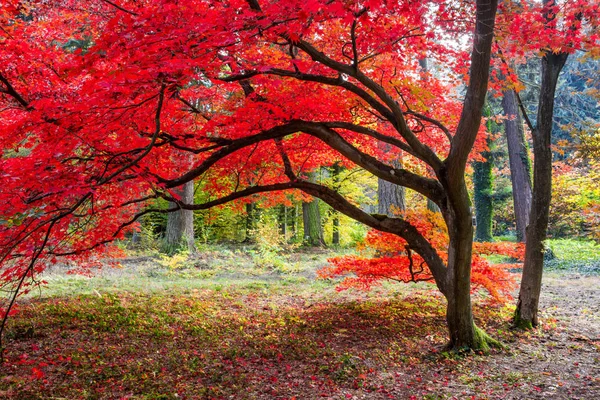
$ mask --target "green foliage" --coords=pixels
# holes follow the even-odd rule
[[[552,239],[546,241],[546,245],[552,252],[554,258],[545,262],[545,268],[552,270],[564,270],[574,272],[590,274],[596,274],[600,273],[600,245],[590,240],[578,239]]]
[[[598,228],[585,212],[591,205],[600,203],[600,187],[598,184],[600,177],[600,166],[596,165],[590,169],[586,170],[575,168],[568,172],[554,177],[552,199],[550,210],[549,233],[552,237],[583,236],[588,232]]]

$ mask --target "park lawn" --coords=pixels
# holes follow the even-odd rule
[[[332,254],[324,251],[298,253],[273,266],[259,262],[244,253],[220,251],[184,266],[172,259],[134,258],[123,260],[124,269],[105,269],[92,278],[64,275],[60,270],[48,273],[49,287],[21,304],[19,314],[11,319],[6,337],[5,361],[0,372],[0,398],[29,399],[106,399],[121,398],[144,399],[238,399],[367,399],[406,398],[428,399],[447,398],[593,398],[600,394],[598,318],[599,281],[597,276],[550,275],[545,282],[546,292],[542,328],[526,334],[509,330],[512,305],[491,305],[484,296],[476,296],[475,309],[478,325],[507,345],[507,349],[487,355],[446,353],[442,350],[447,336],[444,320],[445,306],[440,294],[429,284],[408,285],[386,284],[370,292],[335,291],[335,281],[314,281],[314,270]],[[575,283],[581,297],[573,304]]]

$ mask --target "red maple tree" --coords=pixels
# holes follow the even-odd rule
[[[0,143],[4,153],[0,161],[0,255],[2,283],[18,292],[58,256],[79,259],[90,251],[110,251],[107,245],[124,234],[141,215],[158,210],[143,208],[148,200],[160,197],[176,202],[179,208],[202,209],[262,193],[297,189],[321,199],[339,211],[375,229],[390,234],[426,263],[436,284],[448,301],[447,317],[451,347],[485,348],[493,341],[474,326],[471,306],[472,223],[464,172],[471,153],[486,148],[481,116],[487,88],[497,1],[468,2],[371,0],[367,1],[283,0],[97,1],[60,0],[56,1],[13,1],[0,8],[0,65]],[[336,163],[363,168],[378,177],[421,193],[439,206],[448,234],[447,251],[440,252],[409,218],[370,215],[329,187],[307,181],[303,176],[315,168]],[[203,175],[217,198],[204,204],[186,205],[173,195],[173,189]],[[388,161],[402,154],[406,167],[394,168]],[[418,61],[425,58],[436,67],[424,72]],[[463,95],[458,94],[457,81],[467,85]],[[472,37],[471,49],[463,44]]]

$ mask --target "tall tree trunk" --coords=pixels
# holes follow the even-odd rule
[[[163,246],[163,250],[167,253],[171,254],[183,247],[191,251],[195,251],[194,231],[194,213],[190,210],[179,210],[168,214],[166,231]],[[194,204],[194,182],[190,181],[175,190],[175,194],[180,196],[181,202],[187,204]],[[169,208],[173,208],[177,207],[177,203],[169,202]]]
[[[552,168],[551,134],[552,130],[555,91],[559,75],[568,57],[568,53],[558,53],[546,52],[542,58],[541,87],[538,106],[537,125],[533,133],[534,169],[534,188],[529,223],[526,232],[527,239],[524,266],[516,312],[514,318],[515,326],[522,328],[530,328],[538,325],[538,310],[543,270],[544,248],[543,242],[546,238],[549,216],[549,209],[551,198]],[[553,4],[553,0],[546,0],[546,4]]]
[[[491,152],[485,152],[482,156],[486,157],[486,161],[473,163],[474,172],[473,177],[474,190],[475,216],[476,223],[475,236],[475,240],[479,242],[490,242],[493,240],[492,233],[492,215],[493,211],[492,188],[493,179],[492,172]]]
[[[299,207],[297,203],[295,203],[292,208],[292,221],[291,228],[292,234],[291,238],[292,240],[296,240],[297,239],[298,229],[297,224],[298,226],[299,211],[298,209]]]
[[[507,142],[510,167],[512,188],[516,226],[517,240],[524,243],[526,239],[526,229],[529,222],[529,215],[531,207],[532,192],[531,183],[531,164],[527,150],[524,134],[522,121],[515,92],[511,89],[503,93],[502,105],[504,113],[507,118],[504,123]]]
[[[339,212],[335,211],[334,210],[332,225],[332,245],[337,246],[341,245],[340,244],[340,225]]]
[[[493,181],[492,168],[493,156],[491,151],[486,151],[481,154],[486,160],[482,162],[473,162],[473,167],[474,171],[473,178],[476,228],[475,229],[475,240],[479,242],[491,242],[493,238],[492,235],[492,224],[493,204],[492,191]],[[488,132],[492,133],[497,131],[497,125],[488,119],[487,126]],[[492,113],[489,103],[484,110],[485,116],[490,117]],[[488,135],[487,144],[491,150],[492,142]]]
[[[398,214],[398,212],[406,210],[405,197],[405,187],[386,181],[378,177],[378,189],[377,193],[378,197],[378,214],[385,215],[392,217]],[[391,165],[395,168],[401,168],[402,166],[401,160],[394,160]]]
[[[319,199],[315,198],[310,202],[303,202],[302,205],[303,220],[304,234],[304,241],[311,246],[324,246],[323,231],[321,223],[321,216],[319,208]]]
[[[324,246],[323,227],[322,229],[321,216],[319,206],[319,199],[313,197],[313,200],[309,202],[303,202],[302,205],[304,236],[304,241],[311,246]],[[308,181],[315,182],[315,173],[311,173],[308,176]]]
[[[245,205],[246,213],[245,236],[244,242],[246,243],[253,242],[253,237],[256,229],[258,218],[258,208],[254,202],[250,202]]]
[[[339,246],[340,242],[340,223],[339,212],[333,208],[332,213],[333,213],[332,224],[332,246]],[[331,169],[332,173],[333,185],[334,190],[339,193],[340,185],[340,175],[342,171],[342,166],[336,162]]]
[[[278,218],[279,222],[279,230],[281,234],[282,234],[284,238],[287,238],[288,231],[287,212],[287,207],[284,205],[280,205],[279,208]]]

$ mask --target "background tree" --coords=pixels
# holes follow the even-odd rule
[[[163,251],[170,254],[183,247],[191,251],[195,251],[194,220],[194,214],[192,210],[180,209],[168,214],[164,239],[164,244]],[[179,197],[179,201],[186,204],[194,204],[194,183],[191,181],[186,183],[178,190],[174,191],[174,195]],[[178,202],[169,202],[169,209],[178,209]]]
[[[529,22],[518,33],[528,38],[534,32],[545,32],[526,43],[519,41],[515,44],[510,42],[510,35],[503,34],[501,43],[503,54],[508,54],[516,60],[529,52],[541,52],[540,91],[537,103],[537,115],[534,126],[523,107],[524,117],[532,131],[534,160],[532,202],[526,234],[527,246],[520,291],[514,320],[517,326],[527,328],[538,325],[537,317],[544,260],[544,240],[546,239],[552,188],[552,160],[551,137],[553,126],[555,93],[560,73],[569,55],[579,48],[587,46],[594,48],[598,46],[598,36],[586,34],[588,27],[593,30],[598,24],[598,6],[579,1],[567,8],[552,0],[544,0],[541,5],[519,4],[505,5],[510,14],[519,9],[520,13],[516,21],[511,15],[506,24],[509,31],[525,20]],[[508,67],[504,66],[503,73],[508,73]],[[512,77],[513,83],[517,86],[516,78]],[[583,25],[584,20],[588,26]]]
[[[506,118],[504,122],[504,127],[507,143],[513,199],[517,238],[518,242],[525,242],[526,238],[526,230],[529,220],[529,214],[531,207],[532,190],[531,185],[531,162],[529,158],[528,148],[525,137],[521,115],[518,107],[517,94],[512,90],[507,90],[503,92],[502,107]]]

